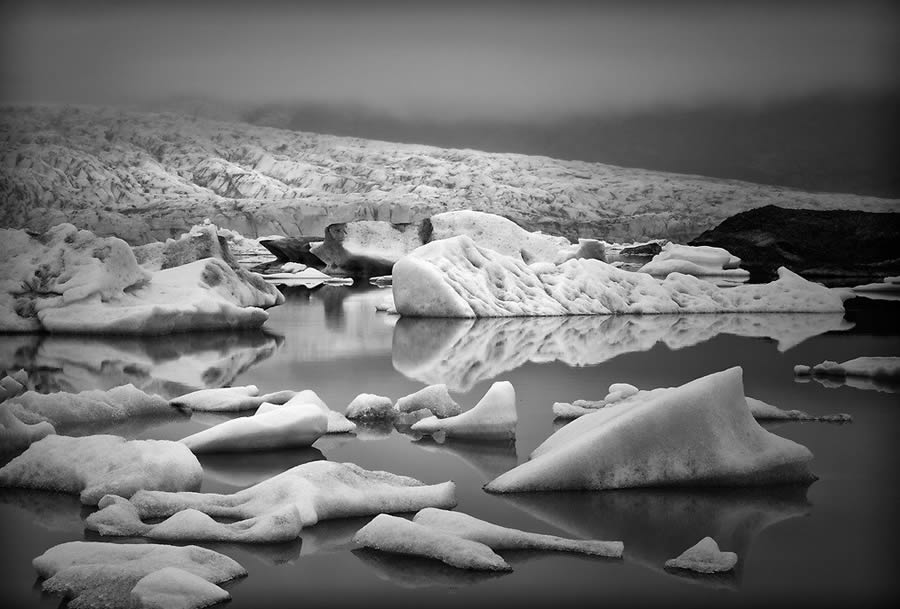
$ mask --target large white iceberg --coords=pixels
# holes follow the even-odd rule
[[[689,347],[711,339],[720,334],[731,334],[777,341],[777,349],[784,352],[809,338],[826,332],[847,330],[854,325],[844,320],[843,313],[817,314],[764,313],[748,314],[732,313],[715,315],[640,315],[572,316],[525,318],[518,317],[463,319],[403,317],[394,328],[392,358],[394,368],[406,376],[424,383],[444,383],[454,392],[468,392],[478,383],[490,380],[530,362],[558,361],[577,367],[600,364],[627,353],[648,351],[660,343],[673,350]]]
[[[107,609],[111,607],[156,607],[198,609],[229,598],[228,593],[214,585],[247,575],[247,571],[237,562],[218,552],[196,546],[178,546],[150,544],[124,544],[74,541],[54,546],[33,560],[33,566],[44,580],[42,586],[44,592],[60,595],[69,599],[67,606],[73,609]]]
[[[669,242],[663,246],[661,252],[655,255],[652,260],[640,268],[639,272],[647,273],[655,276],[664,277],[672,273],[681,273],[700,277],[707,276],[727,277],[733,279],[746,280],[750,275],[748,271],[738,268],[741,260],[724,249],[710,246],[692,246],[677,244]]]
[[[428,557],[462,569],[498,571],[508,571],[512,570],[508,563],[485,544],[462,537],[435,527],[425,525],[387,514],[380,514],[358,531],[352,540],[362,546],[388,552]]]
[[[194,453],[265,450],[288,448],[308,447],[327,431],[328,417],[322,410],[310,403],[305,407],[298,406],[264,409],[265,402],[254,416],[233,419],[198,432],[180,440]]]
[[[808,281],[784,268],[779,269],[779,280],[770,283],[723,288],[693,276],[675,273],[660,281],[647,274],[625,271],[595,259],[573,259],[558,265],[543,263],[530,266],[519,260],[479,246],[467,235],[428,243],[399,260],[393,267],[393,293],[397,311],[402,315],[428,317],[480,317],[671,313],[775,312],[843,312],[843,301],[848,295]]]
[[[163,334],[176,331],[261,326],[269,316],[262,309],[283,302],[283,295],[261,280],[251,281],[220,258],[203,258],[178,266],[151,271],[141,267],[129,245],[116,237],[99,237],[68,224],[54,226],[40,238],[33,238],[23,231],[1,229],[0,250],[5,261],[0,271],[0,329],[7,331],[33,331],[134,334]]]
[[[627,400],[579,418],[560,429],[534,450],[531,459],[487,484],[485,489],[494,493],[546,490],[595,490],[650,486],[704,485],[731,486],[810,482],[816,478],[807,467],[813,456],[805,447],[766,431],[753,419],[744,397],[741,368],[736,367],[694,380],[676,389],[660,392],[657,396],[630,407]]]
[[[442,433],[448,437],[498,439],[515,438],[517,418],[515,389],[509,381],[495,382],[478,403],[473,408],[458,415],[445,418],[432,416],[419,420],[411,426],[411,431],[432,434]]]
[[[455,486],[451,481],[429,486],[416,479],[381,471],[370,471],[353,464],[312,461],[298,466],[249,488],[228,495],[187,492],[137,491],[129,500],[111,495],[100,501],[100,510],[87,518],[86,526],[105,535],[141,535],[160,540],[214,540],[244,542],[276,542],[297,539],[302,529],[325,519],[372,515],[383,512],[410,512],[426,507],[452,507],[456,505]],[[158,524],[146,524],[143,519],[167,518]],[[213,517],[237,520],[231,523],[216,522]]]
[[[203,471],[196,458],[185,445],[176,442],[157,440],[139,440],[127,441],[119,436],[101,435],[78,437],[50,435],[30,445],[22,454],[0,469],[0,486],[38,489],[60,492],[79,493],[81,503],[95,506],[105,494],[113,494],[129,496],[142,489],[181,491],[199,487]]]

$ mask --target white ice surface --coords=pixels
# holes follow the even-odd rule
[[[517,259],[476,245],[470,237],[460,236],[426,244],[398,261],[393,268],[393,293],[397,310],[401,315],[431,317],[488,317],[675,313],[828,312],[843,311],[843,302],[849,295],[808,281],[782,267],[777,281],[765,284],[751,284],[723,289],[693,276],[675,273],[660,281],[647,274],[627,271],[594,259],[574,259],[559,265],[535,270]]]
[[[429,486],[416,479],[381,471],[369,471],[353,464],[313,461],[298,466],[249,488],[227,495],[207,493],[140,491],[128,500],[110,495],[99,503],[101,510],[87,517],[86,526],[105,535],[130,535],[141,534],[154,539],[171,541],[190,540],[211,540],[245,542],[276,542],[296,539],[304,528],[326,519],[372,515],[383,512],[413,512],[425,507],[452,507],[456,505],[455,486],[451,481]],[[141,521],[152,518],[167,518],[158,524],[147,524]],[[232,523],[217,522],[214,518],[237,519]]]
[[[141,489],[180,491],[199,487],[202,476],[202,468],[194,455],[182,443],[160,440],[126,440],[118,436],[98,435],[79,437],[50,435],[30,445],[22,454],[0,469],[0,486],[28,488],[60,492],[79,493],[81,503],[95,506],[106,493],[129,496]]]
[[[142,609],[199,609],[231,599],[231,595],[227,591],[197,575],[178,567],[164,567],[141,578],[131,591],[131,599]]]
[[[200,586],[192,578],[200,578],[210,584],[221,583],[246,575],[247,571],[237,562],[220,553],[196,546],[178,546],[150,544],[124,544],[97,542],[74,541],[54,546],[32,561],[40,577],[46,578],[42,585],[45,592],[71,598],[67,606],[73,609],[104,609],[133,606],[132,591],[143,581],[137,589],[140,596],[150,602],[149,607],[158,607],[153,601],[166,600],[165,607],[198,609],[207,606],[212,597],[212,589]],[[180,571],[176,576],[171,570]]]
[[[722,552],[715,541],[710,537],[706,537],[677,557],[666,561],[665,565],[667,568],[684,569],[706,574],[725,572],[731,571],[737,563],[738,555],[732,552]]]
[[[181,440],[194,454],[213,452],[240,452],[305,447],[309,446],[327,431],[328,417],[323,411],[314,405],[285,407],[276,405],[271,409],[262,408],[269,403],[264,403],[254,416],[236,418],[219,424],[186,437]]]
[[[347,407],[344,414],[348,419],[376,420],[393,419],[397,413],[390,398],[368,393],[361,393],[354,398]]]
[[[744,396],[741,369],[736,367],[697,379],[677,388],[658,391],[650,398],[629,406],[636,396],[579,418],[561,428],[535,449],[529,460],[487,484],[485,489],[492,492],[509,492],[559,490],[595,490],[636,487],[701,485],[738,486],[811,481],[816,478],[807,469],[813,455],[805,447],[766,431],[753,419]]]
[[[455,402],[450,395],[446,384],[440,383],[425,387],[413,393],[398,399],[396,403],[397,410],[402,413],[410,413],[420,410],[427,409],[434,417],[443,418],[459,415],[461,411],[459,404]]]
[[[422,419],[412,425],[411,431],[430,434],[441,432],[448,437],[498,439],[515,437],[517,418],[515,389],[509,381],[495,382],[478,403],[473,408],[458,415],[445,418],[433,416]]]
[[[150,415],[170,412],[172,407],[163,399],[156,395],[148,394],[129,384],[106,390],[90,390],[77,393],[59,392],[44,394],[32,391],[27,392],[10,401],[10,409],[18,418],[27,423],[46,421],[58,428],[63,426],[100,421],[116,421],[144,415]]]

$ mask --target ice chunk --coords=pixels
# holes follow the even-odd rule
[[[737,554],[730,552],[721,552],[714,539],[706,537],[677,557],[666,561],[665,567],[675,569],[684,569],[706,574],[732,571],[738,560]]]
[[[31,423],[45,421],[50,423],[60,431],[68,426],[100,421],[119,421],[138,416],[170,413],[172,409],[165,400],[155,395],[150,395],[129,384],[113,388],[107,391],[93,390],[76,393],[60,392],[45,394],[29,391],[14,399],[10,404],[10,409],[22,422]]]
[[[276,542],[296,539],[303,528],[325,519],[372,515],[382,512],[410,512],[426,507],[455,507],[455,486],[451,481],[429,486],[415,479],[386,472],[366,470],[354,464],[313,461],[298,466],[249,488],[228,495],[184,492],[138,491],[129,500],[110,496],[100,502],[101,509],[87,518],[86,526],[105,535],[134,535],[136,530],[150,538],[173,541],[198,539],[243,542]],[[169,518],[152,526],[141,522],[150,518]],[[234,523],[219,523],[212,518],[235,519]]]
[[[441,419],[434,416],[423,419],[413,424],[411,431],[432,434],[442,432],[448,437],[487,438],[515,438],[517,418],[515,389],[509,381],[495,382],[475,407],[459,415]]]
[[[538,446],[531,459],[487,484],[485,489],[492,492],[513,492],[547,490],[594,490],[649,486],[700,485],[738,486],[811,481],[815,479],[807,467],[813,455],[805,447],[766,431],[753,419],[744,396],[741,369],[736,367],[697,379],[677,388],[659,391],[631,406],[625,401],[579,418],[563,427]]]
[[[827,360],[812,367],[812,374],[816,376],[853,376],[873,378],[900,379],[900,357],[891,356],[879,357],[864,356],[849,360],[842,363],[838,363]]]
[[[23,423],[12,411],[9,403],[0,403],[0,453],[7,452],[27,447],[28,445],[56,432],[52,424],[44,421],[32,424]]]
[[[670,243],[665,244],[660,252],[649,262],[638,270],[656,276],[664,277],[672,273],[681,273],[700,277],[705,276],[714,276],[745,279],[749,277],[749,272],[738,268],[741,262],[740,258],[732,255],[725,249],[711,246],[692,246]]]
[[[362,393],[355,397],[348,406],[344,414],[349,419],[375,420],[382,419],[393,419],[396,415],[397,411],[393,408],[393,404],[390,398],[368,393]]]
[[[227,591],[199,576],[177,567],[166,567],[151,573],[140,579],[131,591],[131,598],[139,607],[149,609],[199,609],[228,600],[232,597]]]
[[[310,404],[305,408],[297,406],[291,407],[276,406],[270,410],[266,409],[250,417],[240,417],[198,432],[181,440],[194,453],[261,450],[304,447],[309,446],[326,432],[328,423],[327,415],[314,405]]]
[[[464,513],[434,508],[424,508],[415,515],[413,522],[473,541],[482,543],[494,550],[512,549],[549,550],[573,552],[616,558],[621,558],[624,546],[621,541],[574,540],[550,535],[537,534],[501,526],[475,518]]]
[[[455,567],[463,569],[499,571],[512,571],[511,567],[487,545],[451,534],[434,527],[426,526],[398,517],[385,514],[380,514],[356,533],[353,539],[355,543],[382,551],[420,556],[436,559]]]
[[[313,391],[308,389],[298,392],[293,392],[292,397],[286,401],[274,403],[270,400],[266,400],[268,403],[260,408],[264,412],[270,409],[282,407],[290,407],[305,406],[311,404],[319,408],[327,417],[327,429],[326,433],[347,433],[356,430],[356,424],[349,420],[344,414],[330,409],[324,401]]]
[[[451,398],[446,384],[431,385],[397,400],[396,407],[399,412],[408,413],[426,409],[433,415],[439,418],[444,418],[458,415],[461,411],[460,406]]]
[[[848,414],[837,414],[817,416],[798,410],[785,410],[757,399],[747,396],[746,401],[754,418],[758,420],[781,420],[814,421],[844,423],[852,421],[852,417]]]
[[[398,261],[393,268],[393,293],[397,310],[401,315],[428,317],[481,317],[683,313],[762,312],[843,312],[843,302],[849,295],[808,281],[784,268],[778,269],[779,280],[766,284],[750,284],[723,289],[696,277],[676,273],[660,281],[647,274],[622,270],[598,260],[574,259],[539,273],[518,259],[478,246],[465,235],[426,244]]]
[[[295,391],[287,390],[260,395],[258,387],[254,385],[247,386],[215,388],[198,390],[169,400],[170,405],[197,411],[212,412],[232,412],[256,409],[265,402],[277,404],[285,403],[296,395]]]
[[[202,468],[194,455],[182,443],[157,440],[126,440],[118,436],[102,435],[79,437],[50,435],[30,445],[27,450],[0,469],[0,486],[40,489],[61,492],[80,493],[81,503],[95,506],[106,493],[129,496],[141,489],[180,491],[199,487],[202,476]]]
[[[131,607],[135,601],[148,601],[138,606],[200,608],[225,599],[220,595],[225,592],[213,584],[229,581],[247,574],[246,570],[237,562],[217,552],[196,546],[181,547],[152,544],[127,544],[75,541],[54,546],[32,561],[40,577],[46,578],[42,586],[45,592],[60,595],[71,599],[67,605],[73,609],[96,609],[114,607]],[[204,587],[195,578],[209,584]],[[138,598],[131,598],[135,592]]]

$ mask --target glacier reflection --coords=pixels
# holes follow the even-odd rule
[[[392,354],[394,368],[409,378],[428,384],[445,383],[452,392],[467,392],[479,382],[490,380],[530,362],[560,361],[570,366],[596,365],[627,353],[646,351],[661,343],[674,350],[696,345],[723,334],[776,340],[778,351],[785,351],[812,337],[831,331],[846,331],[854,326],[840,314],[772,314],[631,315],[461,319],[401,318],[394,328]]]
[[[158,336],[117,336],[26,334],[4,336],[0,349],[0,367],[7,369],[24,368],[29,374],[29,388],[45,394],[60,391],[77,392],[97,389],[106,390],[129,383],[148,393],[155,393],[167,399],[195,390],[230,385],[239,374],[276,353],[284,341],[282,337],[258,331],[181,333]]]

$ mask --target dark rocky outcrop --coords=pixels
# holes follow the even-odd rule
[[[324,237],[281,237],[276,239],[260,239],[259,243],[274,255],[279,263],[290,262],[296,262],[304,264],[310,267],[321,269],[325,266],[325,262],[310,252],[310,245],[314,243],[324,241]]]
[[[688,244],[696,246],[704,245],[724,248],[742,259],[742,267],[750,271],[753,279],[769,279],[775,276],[776,269],[782,265],[807,277],[883,277],[900,273],[900,213],[876,213],[857,211],[790,209],[770,205],[733,215],[714,229],[706,231]]]

